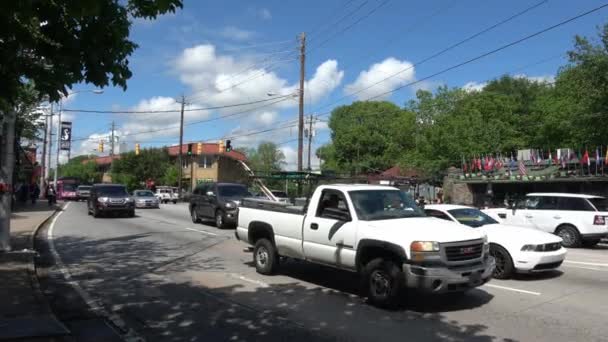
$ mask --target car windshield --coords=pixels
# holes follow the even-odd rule
[[[449,213],[460,223],[474,228],[483,226],[489,224],[494,224],[498,223],[498,222],[478,209],[470,208],[463,208],[461,209],[456,209],[448,210]]]
[[[101,187],[97,188],[97,193],[99,197],[110,196],[128,196],[128,194],[125,188],[126,187],[118,186],[104,186],[106,187]]]
[[[76,191],[76,185],[72,184],[63,184],[63,191]]]
[[[424,212],[418,207],[413,199],[407,194],[398,190],[359,190],[349,192],[351,198],[356,212],[360,220],[368,221],[417,217],[421,217],[425,216]]]
[[[250,196],[250,194],[245,186],[237,185],[220,185],[222,186],[218,186],[219,196],[224,197],[235,197],[239,198],[248,197]]]
[[[150,191],[135,191],[134,195],[138,197],[154,197],[154,194]]]
[[[80,186],[76,189],[79,190],[84,191],[92,189],[91,188],[91,186]]]
[[[596,198],[590,198],[589,200],[598,211],[602,211],[603,212],[608,211],[608,199],[607,199],[603,197],[600,197]]]

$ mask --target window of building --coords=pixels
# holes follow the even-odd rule
[[[207,169],[208,168],[213,168],[214,158],[212,155],[202,155],[198,157],[197,162],[199,168],[203,168]]]

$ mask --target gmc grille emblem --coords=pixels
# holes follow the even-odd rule
[[[464,254],[472,254],[474,252],[474,248],[472,247],[464,247],[460,249],[461,253]]]

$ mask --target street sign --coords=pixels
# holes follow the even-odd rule
[[[61,121],[61,126],[60,148],[62,150],[68,150],[68,152],[71,148],[72,126],[72,122],[67,122]]]

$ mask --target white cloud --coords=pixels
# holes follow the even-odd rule
[[[286,163],[283,167],[284,170],[290,171],[297,170],[297,148],[289,146],[283,146],[279,148],[283,153],[285,157],[285,161]],[[311,168],[314,170],[318,170],[320,167],[320,161],[314,152],[314,147],[311,151]],[[307,152],[306,149],[303,158],[303,168],[306,169],[308,165],[307,157]]]
[[[533,82],[542,83],[553,83],[555,80],[555,75],[549,75],[531,76],[524,74],[517,74],[512,77],[517,78],[526,78],[531,81]]]
[[[278,113],[274,111],[264,111],[259,114],[258,117],[259,122],[263,124],[268,125],[272,123],[277,119]]]
[[[488,83],[486,82],[480,82],[470,81],[472,82],[467,82],[462,88],[464,91],[469,92],[474,92],[483,90]]]
[[[268,20],[272,19],[272,15],[269,9],[266,8],[262,8],[257,11],[257,13],[258,17],[264,20]]]
[[[411,62],[405,60],[401,61],[390,57],[381,62],[374,64],[367,70],[362,71],[353,83],[346,85],[345,89],[345,93],[349,95],[354,94],[359,100],[363,100],[395,89],[400,86],[407,84],[415,79],[415,70]],[[386,99],[390,94],[381,96]],[[390,75],[398,74],[387,79]]]
[[[234,26],[227,26],[219,31],[219,35],[225,38],[237,41],[244,41],[248,40],[252,38],[256,35],[255,32],[246,30],[240,29]]]

